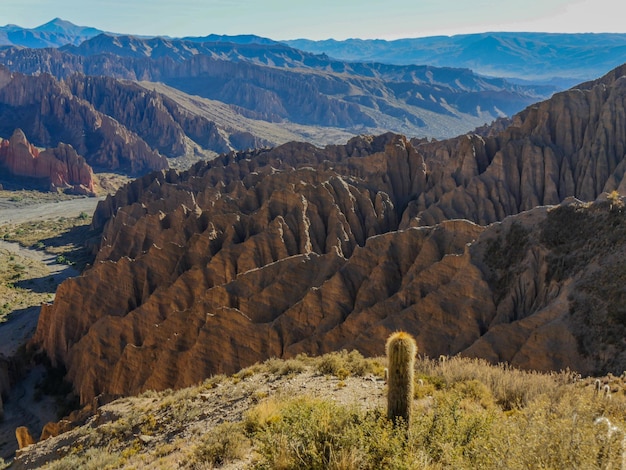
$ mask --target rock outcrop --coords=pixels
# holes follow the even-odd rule
[[[607,332],[624,330],[618,295],[612,301],[595,282],[598,266],[619,269],[611,254],[623,255],[621,201],[615,196],[590,208],[572,203],[574,197],[594,201],[603,191],[624,190],[626,128],[619,119],[625,114],[626,78],[614,77],[560,94],[517,115],[505,131],[464,136],[441,142],[410,141],[396,134],[355,138],[345,145],[322,148],[293,142],[273,149],[226,154],[209,163],[199,163],[186,172],[160,171],[140,178],[100,203],[92,224],[103,233],[95,264],[81,276],[61,284],[53,305],[44,306],[32,346],[45,350],[55,364],[63,363],[84,404],[100,393],[120,395],[192,384],[213,373],[230,372],[270,356],[287,357],[303,352],[316,354],[342,348],[356,348],[367,354],[381,354],[388,333],[401,329],[415,335],[421,352],[430,356],[461,353],[536,369],[571,368],[582,372],[623,370],[626,360],[619,346],[608,355],[596,353]],[[583,326],[602,319],[591,337]],[[589,249],[599,240],[615,251]],[[541,205],[564,202],[564,207],[550,211]],[[591,312],[589,305],[600,305],[600,313]]]
[[[95,195],[95,187],[93,171],[83,158],[69,145],[61,143],[56,148],[48,149],[41,151],[29,143],[21,129],[16,129],[10,139],[0,139],[0,166],[13,176],[30,178],[41,181],[43,187],[54,189],[70,189],[76,193],[91,195]]]
[[[21,449],[33,444],[37,441],[35,441],[27,427],[23,426],[16,428],[16,438],[18,442],[18,448]]]
[[[58,422],[49,422],[45,424],[42,430],[39,441],[43,441],[50,438],[55,437],[62,433],[66,432],[72,428],[72,423],[67,420],[62,420]]]

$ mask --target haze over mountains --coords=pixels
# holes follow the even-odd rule
[[[85,40],[103,32],[95,28],[78,26],[59,18],[55,18],[49,22],[34,28],[23,28],[17,25],[10,24],[0,28],[0,45],[15,45],[34,48],[51,47],[58,47],[68,44],[79,44]]]
[[[488,32],[476,34],[399,39],[394,41],[350,39],[342,41],[333,40],[315,41],[304,39],[285,41],[289,45],[298,49],[315,53],[324,53],[341,60],[364,62],[378,62],[401,65],[412,64],[427,64],[440,67],[464,67],[483,75],[550,83],[562,89],[583,81],[593,79],[626,62],[626,34],[609,33],[583,34],[504,32]]]
[[[211,34],[206,36],[181,38],[187,41],[274,45],[281,43],[303,51],[319,54],[325,54],[339,61],[358,62],[374,62],[397,65],[428,65],[438,67],[467,68],[482,75],[532,81],[542,83],[550,83],[560,89],[600,76],[626,61],[626,34],[612,33],[585,33],[573,34],[559,33],[495,32],[399,39],[391,41],[376,39],[319,40],[299,39],[278,41],[253,35],[228,36]],[[11,24],[0,28],[0,45],[13,45],[35,48],[77,45],[104,32],[94,28],[77,26],[58,18],[31,30]]]
[[[56,78],[5,76],[12,86],[2,86],[0,109],[2,135],[8,139],[18,126],[34,144],[44,147],[65,143],[73,145],[95,170],[121,170],[135,175],[167,166],[179,157],[187,162],[234,150],[282,144],[291,140],[304,140],[319,145],[345,142],[351,135],[392,131],[411,136],[444,138],[462,134],[504,116],[508,116],[552,94],[556,87],[606,68],[611,61],[620,60],[621,35],[552,35],[504,33],[395,41],[289,42],[303,48],[331,53],[312,54],[260,36],[209,36],[178,39],[142,37],[105,33],[93,28],[77,26],[58,18],[32,30],[9,25],[0,29],[0,63],[12,71],[30,76],[48,73]],[[486,72],[546,81],[554,66],[562,72],[552,85],[516,85],[505,80],[475,74],[467,66]],[[79,113],[64,111],[58,106],[36,108],[35,104],[54,87],[75,109],[86,106],[93,109]],[[94,127],[76,116],[101,115],[111,125]],[[16,82],[24,82],[18,98],[12,95]],[[445,62],[467,68],[437,67]],[[122,135],[122,143],[109,146]],[[335,54],[349,61],[331,58]],[[388,65],[400,61],[408,65]],[[597,54],[599,44],[603,53]]]
[[[133,160],[151,162],[145,164],[129,163],[124,144],[104,152],[96,147],[112,139],[84,141],[94,130],[77,118],[65,119],[61,132],[50,132],[48,111],[32,108],[38,98],[27,97],[47,79],[33,77],[18,101],[6,95],[0,111],[5,123],[15,120],[34,144],[43,147],[69,143],[97,170],[118,169],[134,174],[166,166],[164,156],[175,166],[181,165],[172,159],[182,157],[183,166],[199,158],[209,158],[223,152],[303,140],[319,145],[345,142],[351,135],[392,131],[415,137],[447,138],[473,130],[500,117],[512,115],[532,103],[550,96],[555,90],[604,73],[618,61],[625,60],[625,35],[562,35],[506,33],[384,41],[289,41],[282,43],[252,35],[191,37],[181,39],[140,37],[107,33],[58,19],[29,30],[11,24],[0,29],[0,63],[12,71],[29,75],[52,74],[73,103],[84,103],[100,114],[115,119],[132,150]],[[499,78],[486,78],[485,73],[539,81],[547,84],[514,84]],[[32,128],[32,122],[43,122],[48,131]],[[15,129],[6,127],[1,135],[8,139]],[[313,54],[287,46],[292,45],[324,54]],[[74,73],[95,79],[76,78]],[[133,80],[133,85],[118,80]],[[106,126],[97,133],[107,133]]]
[[[183,92],[227,104],[240,116],[259,121],[339,129],[353,133],[394,131],[416,136],[433,136],[439,138],[465,132],[505,115],[509,115],[529,104],[548,95],[552,90],[544,87],[514,85],[503,80],[480,77],[465,69],[434,68],[426,66],[390,66],[379,64],[353,64],[301,52],[283,45],[236,44],[223,42],[205,43],[160,38],[144,39],[128,36],[115,36],[102,34],[84,42],[79,46],[65,46],[59,49],[27,49],[12,47],[0,49],[0,62],[14,71],[29,74],[50,73],[59,79],[67,78],[71,73],[164,83]]]

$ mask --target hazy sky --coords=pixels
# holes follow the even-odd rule
[[[387,0],[383,1],[365,0],[195,0],[0,0],[0,26],[10,23],[33,28],[58,16],[81,26],[92,26],[106,31],[150,35],[186,36],[214,34],[255,34],[276,39],[308,38],[312,39],[378,38],[387,39],[493,31],[602,32],[626,32],[626,22],[622,14],[624,0]]]

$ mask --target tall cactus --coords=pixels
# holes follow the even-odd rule
[[[388,418],[395,421],[401,418],[407,426],[410,419],[411,407],[414,391],[414,363],[417,350],[416,342],[410,334],[401,331],[392,334],[388,339],[386,343],[386,351],[388,362]]]

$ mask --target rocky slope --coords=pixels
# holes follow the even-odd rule
[[[140,137],[151,147],[167,157],[175,157],[186,153],[187,137],[191,139],[203,148],[210,149],[218,153],[226,152],[232,149],[230,142],[223,137],[214,123],[208,120],[184,111],[172,100],[154,91],[149,91],[137,84],[99,76],[87,76],[75,74],[64,80],[73,95],[90,103],[98,111],[113,118]]]
[[[556,94],[549,100],[531,106],[514,117],[511,125],[503,131],[483,137],[469,135],[437,143],[415,142],[432,172],[430,188],[411,202],[405,214],[405,224],[415,224],[414,216],[421,225],[459,217],[469,218],[481,224],[488,224],[511,214],[530,209],[538,205],[556,204],[570,196],[585,200],[593,200],[603,192],[626,189],[624,180],[626,137],[622,125],[626,90],[625,67],[621,66],[599,80],[583,84],[569,91]]]
[[[167,168],[167,159],[151,148],[138,135],[121,125],[118,121],[94,109],[92,105],[72,93],[67,84],[58,81],[49,75],[29,76],[10,72],[5,68],[0,66],[0,135],[10,136],[16,128],[21,128],[37,146],[52,147],[62,143],[70,144],[93,168],[100,169],[125,171],[132,174],[139,174],[151,170]]]
[[[344,141],[352,134],[337,129],[321,130],[313,126],[302,126],[264,122],[244,117],[233,107],[196,96],[191,96],[161,84],[132,82],[103,76],[70,75],[61,80],[56,80],[47,74],[28,76],[2,69],[0,97],[0,134],[9,137],[17,122],[38,146],[54,146],[60,141],[69,143],[81,153],[96,170],[113,170],[136,175],[169,166],[165,157],[194,162],[201,158],[213,158],[217,153],[274,145],[306,136],[315,142]],[[179,166],[175,160],[172,165]]]
[[[553,91],[542,88],[514,85],[503,80],[478,76],[467,69],[440,68],[424,66],[395,66],[367,63],[349,63],[299,51],[278,43],[255,43],[237,44],[220,41],[204,42],[158,38],[143,39],[131,36],[117,36],[101,34],[77,46],[67,46],[60,49],[44,49],[3,48],[0,52],[0,61],[15,71],[31,74],[48,72],[60,79],[75,73],[164,83],[185,92],[229,104],[243,116],[257,120],[346,129],[353,133],[393,131],[418,136],[447,137],[471,130],[504,114],[510,115]]]
[[[385,418],[387,386],[383,379],[384,358],[363,359],[358,353],[344,351],[313,358],[306,355],[287,360],[271,359],[228,376],[216,375],[197,385],[176,391],[152,392],[116,400],[98,408],[93,415],[75,422],[73,428],[57,436],[55,432],[70,424],[66,419],[55,426],[47,425],[39,443],[19,449],[10,469],[59,468],[182,468],[220,468],[226,470],[265,468],[402,468],[408,462],[419,462],[417,469],[450,468],[469,470],[482,466],[486,468],[563,468],[563,461],[572,461],[576,468],[619,468],[622,460],[621,431],[624,427],[625,386],[622,377],[581,378],[569,371],[548,374],[532,373],[466,358],[451,358],[445,362],[421,357],[416,360],[416,383],[410,427],[411,445],[407,445]],[[609,390],[610,400],[594,391],[594,380]],[[40,430],[30,429],[36,441]],[[534,431],[529,439],[529,425]]]
[[[520,112],[505,131],[464,136],[443,142],[410,141],[396,134],[355,138],[346,145],[320,148],[294,142],[274,149],[227,154],[210,163],[199,163],[186,172],[156,172],[137,180],[100,204],[92,222],[103,234],[95,264],[80,277],[61,284],[54,304],[43,308],[33,346],[45,350],[55,364],[64,364],[84,404],[100,393],[115,395],[193,384],[212,373],[231,372],[264,358],[354,348],[368,354],[382,354],[380,338],[399,328],[413,332],[426,355],[465,353],[536,369],[572,368],[584,372],[623,369],[625,360],[619,344],[606,342],[607,331],[623,331],[621,312],[596,285],[580,290],[605,269],[619,269],[613,260],[622,253],[622,208],[618,197],[589,209],[573,205],[550,211],[544,207],[507,219],[536,206],[580,199],[593,200],[606,191],[624,188],[626,126],[621,125],[626,93],[622,68],[607,77],[561,94]],[[568,211],[582,215],[578,223],[566,224]],[[588,249],[599,242],[613,251]],[[584,328],[585,321],[597,326],[592,335]],[[599,306],[600,312],[590,313],[589,305]]]
[[[58,147],[41,151],[28,142],[25,135],[20,129],[16,129],[11,138],[7,140],[0,138],[0,166],[12,176],[31,178],[41,181],[41,185],[47,189],[66,189],[71,188],[73,192],[82,194],[95,195],[95,187],[93,171],[83,158],[69,145],[59,143]]]

